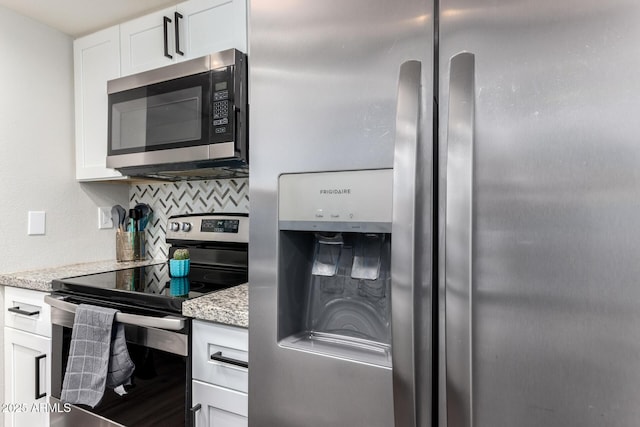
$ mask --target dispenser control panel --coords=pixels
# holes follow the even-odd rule
[[[370,170],[288,174],[281,175],[279,181],[279,221],[281,229],[298,229],[302,230],[317,229],[340,231],[365,231],[365,229],[389,230],[392,218],[392,201],[393,169],[376,169]]]

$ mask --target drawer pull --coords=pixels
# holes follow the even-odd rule
[[[212,360],[229,364],[245,368],[248,368],[248,362],[247,362],[222,356],[222,353],[223,352],[219,351],[211,355],[211,360]]]
[[[33,311],[28,311],[20,309],[20,307],[11,307],[7,309],[9,310],[7,311],[27,316],[34,316],[40,314],[39,310]]]
[[[47,356],[45,353],[36,357],[35,358],[35,399],[37,400],[43,397],[47,396],[46,391],[42,392],[40,390],[41,375],[40,362],[41,360],[46,358]]]
[[[196,427],[196,416],[197,412],[201,410],[202,405],[199,403],[191,408],[190,407],[191,423],[191,427]]]

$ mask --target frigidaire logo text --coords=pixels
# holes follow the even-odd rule
[[[349,194],[351,193],[351,189],[349,188],[345,188],[347,189],[320,189],[320,194],[327,194],[331,195],[336,194]]]

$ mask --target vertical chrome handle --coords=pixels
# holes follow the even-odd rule
[[[163,20],[163,25],[164,47],[164,56],[170,59],[174,58],[173,57],[173,56],[169,54],[168,47],[168,24],[172,22],[172,20],[164,15]]]
[[[447,129],[447,170],[445,276],[446,321],[447,387],[447,411],[449,420],[461,420],[455,427],[471,427],[473,423],[472,304],[473,264],[472,260],[473,240],[473,176],[474,154],[475,90],[475,58],[473,54],[465,52],[454,56],[450,62],[449,99],[449,111]]]
[[[417,61],[407,61],[401,65],[400,69],[397,101],[396,134],[394,153],[391,275],[392,285],[391,309],[394,415],[396,427],[416,426],[415,326],[414,300],[415,292],[415,237],[417,158],[421,95],[421,63]]]
[[[184,53],[180,48],[180,38],[179,23],[181,18],[183,18],[183,15],[176,11],[174,14],[175,26],[175,52],[180,55],[184,57]]]

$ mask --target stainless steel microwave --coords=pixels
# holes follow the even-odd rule
[[[248,173],[248,134],[247,67],[246,55],[234,48],[203,57],[178,63],[149,71],[108,81],[108,144],[107,167],[116,169],[128,176],[141,176],[174,179],[244,176]]]

